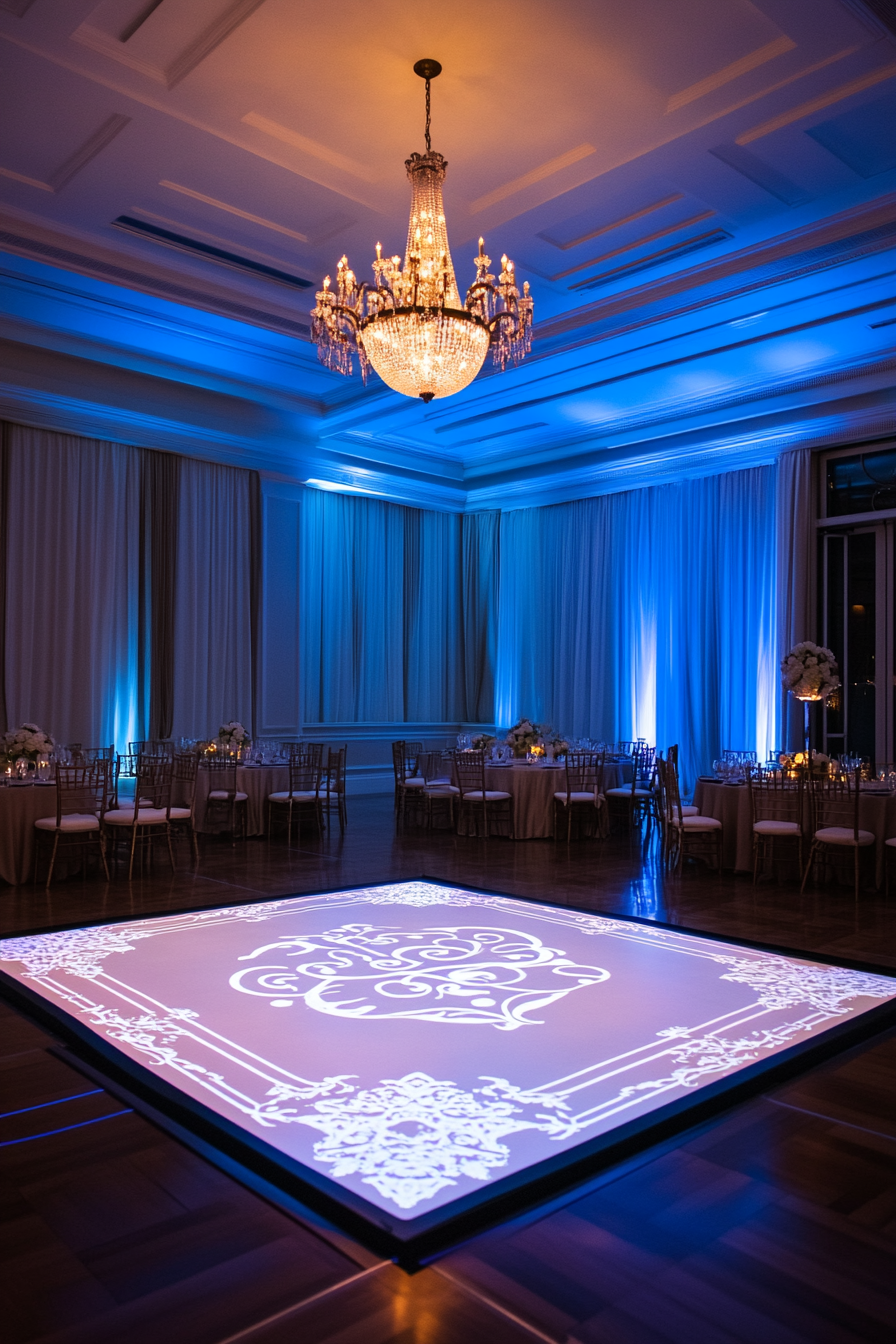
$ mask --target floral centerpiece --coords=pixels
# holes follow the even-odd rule
[[[841,684],[835,656],[831,650],[810,641],[804,641],[794,646],[781,663],[782,683],[785,690],[793,694],[795,698],[806,701],[822,700]]]
[[[525,758],[532,747],[536,746],[546,730],[549,734],[550,729],[544,730],[542,726],[534,723],[527,718],[523,718],[510,728],[505,739],[506,743],[510,745],[516,758]]]
[[[560,736],[554,736],[551,743],[555,757],[565,757],[570,749],[570,744],[566,739]]]
[[[232,721],[219,727],[217,741],[224,750],[235,752],[250,745],[250,735],[241,723],[237,721]]]
[[[497,740],[495,737],[485,733],[473,736],[471,745],[474,750],[488,750]]]
[[[9,763],[13,764],[22,757],[36,761],[43,755],[48,755],[54,750],[55,740],[37,725],[32,723],[24,723],[18,727],[7,731],[0,742],[0,749]]]
[[[808,753],[804,751],[799,751],[791,754],[783,753],[778,756],[778,761],[784,772],[789,772],[808,768],[811,775],[819,777],[828,777],[831,772],[831,764],[830,757],[824,753],[812,751]]]

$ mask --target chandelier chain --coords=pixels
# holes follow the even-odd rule
[[[430,121],[431,113],[431,97],[430,95],[431,81],[428,77],[425,82],[425,110],[426,114],[425,125],[425,141],[427,153],[431,152]]]

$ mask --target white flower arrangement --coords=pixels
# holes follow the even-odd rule
[[[244,726],[238,721],[232,721],[219,728],[217,739],[218,743],[226,750],[237,750],[250,744],[250,736]]]
[[[488,750],[497,740],[495,737],[485,733],[473,736],[471,745],[474,750]]]
[[[536,746],[541,738],[550,733],[550,728],[534,723],[527,718],[523,718],[508,730],[505,740],[513,749],[514,757],[525,757],[531,747]]]
[[[560,736],[555,736],[552,740],[551,744],[553,748],[555,756],[565,756],[570,750],[570,745],[567,739]]]
[[[822,700],[841,684],[835,656],[831,650],[810,641],[804,641],[794,646],[781,663],[782,683],[785,690],[802,700]]]
[[[0,748],[8,761],[13,763],[23,756],[32,760],[38,760],[41,755],[48,755],[54,750],[55,740],[35,723],[24,723],[18,727],[7,731],[0,742]]]

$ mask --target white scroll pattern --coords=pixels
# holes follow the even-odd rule
[[[239,992],[283,1002],[290,996],[303,999],[307,1006],[331,1016],[360,1019],[408,1019],[446,1023],[491,1025],[505,1031],[544,1023],[532,1016],[573,991],[609,980],[609,972],[599,967],[578,965],[560,949],[547,946],[533,934],[507,928],[458,925],[435,927],[416,932],[359,923],[349,924],[309,937],[291,936],[262,946],[239,959],[252,964],[232,974],[229,985]]]

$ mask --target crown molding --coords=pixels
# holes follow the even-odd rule
[[[557,318],[537,325],[533,332],[533,357],[542,359],[555,353],[558,340],[564,352],[626,333],[660,320],[671,320],[748,293],[753,293],[888,249],[896,239],[896,191],[834,215],[820,224],[815,221],[774,239],[731,252],[727,256],[621,292]],[[692,290],[713,286],[713,293],[684,299]],[[740,278],[745,272],[751,273],[748,283]],[[627,315],[642,310],[637,320]],[[570,335],[580,333],[577,340],[569,341]]]
[[[528,479],[468,490],[466,512],[497,509],[503,511],[565,502],[690,478],[715,475],[773,463],[781,453],[799,448],[819,449],[883,437],[896,433],[896,409],[873,406],[803,422],[717,438],[677,448],[665,441],[661,449],[635,456],[623,451],[610,458],[602,455],[600,463]]]
[[[283,303],[274,292],[266,294],[267,281],[246,279],[241,285],[220,280],[169,267],[133,248],[107,245],[69,230],[52,229],[22,213],[7,210],[0,214],[0,249],[30,259],[177,303],[201,309],[241,322],[268,329],[310,343],[310,320],[295,320],[295,308]]]
[[[724,389],[702,394],[697,393],[634,406],[629,413],[620,412],[594,423],[577,435],[545,436],[536,449],[519,448],[514,455],[514,464],[518,469],[563,455],[571,458],[594,447],[596,437],[609,434],[616,438],[621,434],[649,430],[676,422],[683,423],[710,416],[721,416],[745,406],[754,406],[758,414],[761,403],[818,392],[844,384],[867,382],[870,387],[892,385],[896,364],[895,355],[881,358],[858,357],[853,361],[844,361],[839,357],[818,363],[811,372],[799,375],[769,374],[761,378],[741,379]],[[507,457],[498,449],[480,456],[465,466],[465,480],[498,470]],[[639,377],[646,370],[636,369],[629,377]],[[682,362],[696,362],[696,356]],[[849,388],[853,396],[860,389]]]

